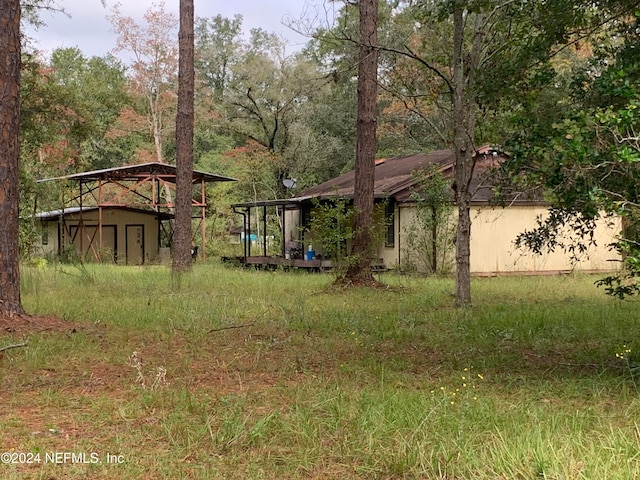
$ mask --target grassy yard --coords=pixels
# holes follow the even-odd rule
[[[1,479],[489,479],[640,479],[640,371],[640,325],[639,304],[608,299],[589,276],[474,279],[474,308],[464,311],[453,309],[452,280],[381,276],[387,290],[342,290],[331,287],[331,276],[243,271],[199,264],[179,285],[172,285],[169,271],[161,267],[114,267],[110,266],[23,268],[23,302],[29,313],[56,317],[75,324],[32,333],[21,329],[0,332],[0,347],[29,339],[29,347],[7,350],[0,361],[0,450],[16,461],[31,460],[31,464],[0,464]]]

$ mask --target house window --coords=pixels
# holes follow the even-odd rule
[[[389,197],[385,205],[385,216],[386,226],[385,243],[385,247],[394,247],[395,243],[395,201]]]

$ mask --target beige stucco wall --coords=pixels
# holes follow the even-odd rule
[[[112,209],[104,209],[102,214],[103,236],[103,250],[109,250],[110,246],[115,244],[117,255],[117,263],[140,263],[141,259],[144,263],[157,261],[159,253],[159,238],[158,223],[154,216],[131,211]],[[60,225],[57,221],[45,222],[41,223],[46,233],[46,244],[41,243],[39,249],[44,254],[52,254],[67,248],[71,243],[68,232],[78,228],[80,221],[80,214],[69,214],[64,217],[66,228],[66,234],[59,233]],[[78,235],[74,243],[76,251],[85,255],[89,258],[93,258],[93,254],[99,250],[99,238],[96,229],[99,223],[98,218],[98,211],[91,211],[82,213],[82,221],[85,226],[83,231],[82,249]],[[135,226],[138,225],[143,226],[144,234],[142,239],[143,245],[144,258],[137,258],[132,252],[127,259],[127,226]],[[131,228],[129,241],[135,243],[136,239],[132,238],[136,233],[135,228]],[[134,251],[134,246],[130,244],[130,252]],[[58,244],[62,238],[63,248]],[[93,248],[89,249],[90,242]]]
[[[557,248],[555,252],[538,255],[514,248],[513,242],[517,235],[527,229],[533,228],[539,215],[547,216],[547,209],[543,207],[529,206],[520,206],[505,208],[473,208],[471,214],[473,222],[471,240],[471,268],[473,273],[518,272],[547,272],[572,270],[603,271],[617,268],[620,256],[609,247],[621,230],[621,222],[619,218],[600,219],[594,233],[595,245],[590,245],[585,253],[577,254],[579,259],[578,263],[573,263],[569,254]]]
[[[594,235],[596,246],[591,245],[580,257],[577,263],[572,262],[571,256],[560,249],[552,253],[537,255],[524,250],[517,250],[513,243],[518,234],[535,227],[538,215],[547,215],[547,209],[542,206],[512,206],[507,208],[475,207],[471,209],[472,226],[471,243],[471,270],[473,274],[528,273],[546,273],[565,272],[574,270],[589,271],[610,271],[618,268],[620,256],[609,247],[621,230],[621,220],[617,218],[608,218],[599,220]],[[419,271],[425,271],[423,260],[414,252],[409,251],[407,244],[407,237],[410,225],[416,220],[416,207],[404,205],[395,209],[395,241],[393,246],[381,247],[378,254],[388,268],[395,268],[409,264],[415,265]],[[298,210],[289,210],[286,215],[287,240],[299,238],[300,215]],[[451,240],[449,250],[446,254],[446,262],[450,263],[450,270],[454,269],[454,246]],[[452,210],[452,225],[454,230],[458,211]],[[305,245],[311,241],[308,231],[305,235]],[[314,249],[321,254],[319,247],[314,245]]]
[[[395,241],[393,246],[382,246],[379,251],[379,257],[387,268],[397,268],[405,262],[404,256],[405,256],[406,243],[404,240],[404,233],[407,227],[412,223],[415,216],[415,209],[399,208],[396,204],[394,213],[395,221],[394,227],[395,233]]]
[[[609,271],[618,267],[619,254],[607,248],[616,238],[621,229],[621,222],[619,218],[600,220],[594,234],[597,246],[590,246],[586,252],[580,255],[579,263],[572,263],[570,255],[560,250],[539,256],[525,251],[516,249],[513,242],[518,234],[535,226],[538,215],[546,215],[547,208],[539,206],[514,206],[506,208],[474,207],[471,212],[472,223],[471,246],[471,272],[477,274],[494,274],[514,272],[537,273],[577,270],[598,271]],[[408,228],[415,219],[415,207],[403,207],[396,210],[396,240],[393,248],[382,248],[379,253],[387,266],[393,268],[409,261],[415,263],[419,266],[420,262],[408,257],[412,252],[407,252],[405,236]],[[454,209],[453,216],[458,215]]]
[[[58,246],[58,238],[57,234],[58,224],[55,222],[40,222],[41,232],[40,242],[36,245],[38,255],[45,255],[54,254],[59,251]]]

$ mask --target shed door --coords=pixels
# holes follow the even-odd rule
[[[74,225],[70,225],[69,228],[70,241],[72,241],[76,251],[82,258],[89,258],[95,261],[115,261],[117,253],[117,237],[115,225],[102,225],[102,249],[100,249],[100,234],[98,225],[89,225],[85,224],[81,227]],[[66,244],[62,249],[66,248]]]
[[[100,257],[102,261],[116,262],[117,258],[117,234],[116,225],[102,225],[102,249],[100,252]],[[99,233],[98,231],[95,241],[96,245],[99,245]]]
[[[130,265],[139,265],[144,263],[144,225],[126,225],[126,263]]]

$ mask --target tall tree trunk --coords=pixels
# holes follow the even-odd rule
[[[19,260],[19,196],[18,192],[19,176],[20,136],[20,105],[19,101],[21,45],[20,40],[20,0],[0,0],[0,218],[2,222],[3,231],[0,237],[0,314],[23,314],[20,293]]]
[[[453,95],[453,116],[454,132],[453,147],[455,158],[454,189],[456,202],[458,209],[458,219],[455,239],[456,253],[456,304],[461,307],[471,307],[470,241],[472,223],[470,213],[470,206],[473,193],[471,185],[475,164],[475,147],[474,143],[477,108],[474,89],[474,80],[479,68],[483,42],[483,26],[487,15],[476,13],[472,41],[469,51],[465,54],[464,46],[465,30],[465,13],[464,2],[458,0],[454,6],[453,17],[454,24],[453,41],[453,77],[452,81]]]
[[[378,56],[376,47],[377,41],[377,25],[378,5],[377,0],[360,0],[360,41],[359,54],[357,126],[354,204],[355,211],[354,236],[352,254],[356,261],[348,266],[344,281],[359,284],[374,283],[370,265],[373,247],[372,241],[374,198],[377,106],[377,80]]]
[[[470,65],[466,65],[464,51],[464,7],[458,1],[453,14],[454,23],[453,52],[453,123],[454,129],[453,148],[455,157],[454,184],[455,199],[458,210],[458,219],[455,239],[456,255],[456,285],[455,294],[456,304],[463,307],[471,305],[470,266],[470,241],[471,229],[470,206],[471,198],[470,185],[473,172],[473,158],[474,152],[473,143],[475,114],[469,88],[469,81],[468,74]]]
[[[173,246],[173,258],[172,269],[173,273],[181,273],[190,270],[192,264],[191,247],[193,184],[193,143],[194,121],[194,0],[180,0],[179,62],[178,105],[176,120],[176,194],[175,227]]]
[[[159,163],[164,163],[162,134],[161,115],[158,105],[159,101],[159,94],[155,93],[152,97],[149,98],[149,102],[151,126],[153,135],[155,152],[156,152],[156,161]]]

